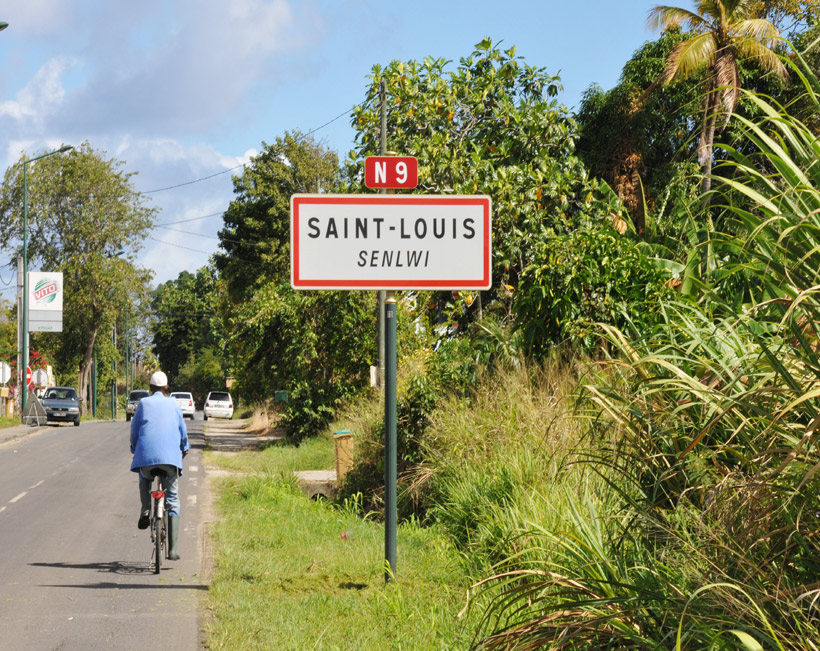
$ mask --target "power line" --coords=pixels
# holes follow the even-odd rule
[[[146,238],[161,244],[167,245],[186,250],[210,256],[213,252],[207,252],[177,244],[165,241],[149,236]]]
[[[164,224],[157,224],[156,227],[164,227],[186,223],[205,219],[217,216],[223,216],[226,211],[219,211],[221,212],[214,213],[207,215],[202,216],[173,222],[169,222]]]
[[[248,165],[250,161],[245,162],[228,169],[203,177],[189,181],[170,186],[155,189],[142,192],[142,194],[151,194],[187,186],[217,177],[233,171],[237,169]],[[328,126],[349,113],[355,107],[351,107],[323,124],[303,134],[304,136],[308,136]]]
[[[236,166],[204,177],[170,186],[165,187],[142,192],[142,194],[150,194],[178,188],[185,186],[190,185],[222,175],[249,164],[247,161]]]
[[[166,245],[194,252],[210,256],[218,252],[219,251],[207,252],[182,245],[162,240],[149,236],[146,238],[160,244]],[[231,256],[231,260],[233,261],[251,265],[263,267],[273,266],[273,265],[260,261],[253,261]],[[255,243],[251,243],[233,242],[240,244],[257,244]],[[204,237],[210,237],[208,236],[203,236]]]

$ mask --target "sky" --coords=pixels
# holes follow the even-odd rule
[[[568,107],[577,107],[584,91],[593,82],[608,90],[617,83],[623,65],[644,42],[658,37],[645,26],[653,0],[505,0],[417,0],[410,2],[363,0],[49,0],[15,0],[0,8],[0,21],[10,25],[0,33],[0,170],[17,162],[24,151],[32,157],[67,144],[87,143],[110,158],[125,161],[122,170],[135,173],[132,184],[158,209],[157,226],[144,241],[136,262],[153,271],[155,285],[202,267],[217,248],[223,213],[233,197],[231,178],[263,145],[292,130],[307,132],[343,157],[354,145],[349,115],[353,106],[363,101],[372,65],[438,56],[453,61],[451,69],[486,36],[505,47],[514,46],[527,63],[560,75],[564,89],[557,99]],[[0,296],[11,299],[16,291],[11,251],[0,251]]]

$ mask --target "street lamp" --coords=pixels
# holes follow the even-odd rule
[[[28,239],[27,232],[27,165],[32,162],[54,155],[64,153],[73,149],[72,145],[65,145],[58,149],[30,159],[23,161],[24,192],[23,197],[23,344],[22,367],[19,371],[24,374],[29,365],[29,343],[28,320],[28,282],[27,273],[28,269],[27,248]],[[26,385],[22,394],[22,406],[24,411],[27,403],[27,392],[28,386]],[[22,376],[24,382],[26,377]]]

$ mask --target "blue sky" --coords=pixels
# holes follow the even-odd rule
[[[88,143],[125,163],[125,170],[138,173],[134,183],[160,209],[158,224],[140,253],[139,262],[154,271],[157,284],[204,265],[216,247],[221,214],[232,198],[231,173],[220,173],[240,165],[260,149],[262,141],[272,142],[287,130],[311,131],[343,157],[354,143],[348,110],[363,99],[370,67],[390,61],[442,57],[456,62],[486,36],[516,49],[526,62],[560,75],[565,89],[558,100],[572,108],[591,82],[610,89],[617,82],[622,66],[642,43],[658,36],[645,28],[648,11],[658,2],[639,0],[448,1],[300,0],[16,0],[0,10],[0,20],[10,24],[0,35],[0,164],[4,170],[25,151],[32,155],[63,144]],[[0,251],[0,283],[11,278],[10,252]],[[168,190],[155,191],[212,175],[210,179]],[[12,297],[13,283],[0,287],[0,296]]]

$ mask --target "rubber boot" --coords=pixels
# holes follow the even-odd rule
[[[180,556],[177,549],[180,527],[180,516],[169,516],[168,520],[169,524],[168,541],[169,546],[167,558],[171,560],[179,560]]]

